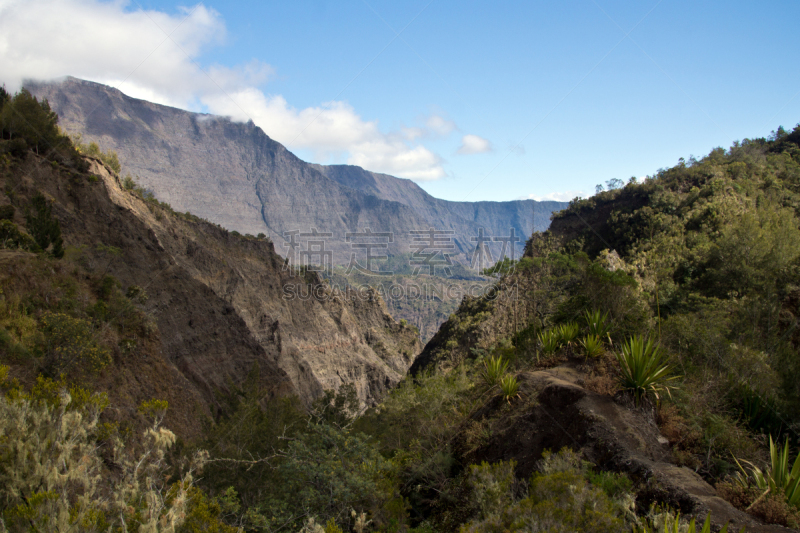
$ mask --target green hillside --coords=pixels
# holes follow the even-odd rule
[[[0,532],[308,532],[695,531],[709,517],[704,530],[776,532],[800,525],[800,392],[797,318],[800,313],[800,128],[742,142],[660,172],[641,183],[618,184],[555,215],[550,231],[532,235],[524,258],[495,265],[495,289],[485,296],[465,298],[427,345],[404,380],[367,410],[354,384],[389,380],[379,371],[397,348],[414,349],[416,332],[381,313],[374,299],[349,304],[311,272],[302,273],[307,293],[325,292],[326,300],[269,300],[275,308],[297,307],[284,324],[246,315],[258,325],[252,340],[235,307],[208,287],[230,295],[240,282],[233,273],[256,268],[254,298],[291,281],[268,240],[242,238],[123,187],[110,155],[94,147],[78,147],[60,132],[49,106],[25,94],[0,94],[0,175],[4,192],[0,208],[0,464]],[[290,326],[298,328],[309,352],[346,357],[352,338],[374,349],[369,381],[331,369],[346,384],[304,403],[257,341],[288,342]],[[164,339],[201,351],[209,338],[223,338],[225,347],[205,357],[170,357]],[[151,287],[133,284],[133,271],[165,271]],[[171,263],[184,257],[196,274],[191,278]],[[90,238],[101,244],[74,246],[68,239]],[[148,300],[158,299],[159,323]]]

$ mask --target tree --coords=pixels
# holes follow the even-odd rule
[[[17,137],[23,138],[30,148],[38,151],[55,149],[62,139],[58,129],[58,115],[52,111],[46,99],[40,102],[26,89],[22,90],[5,103],[0,111],[0,126],[4,138],[13,139]]]
[[[10,100],[10,96],[8,92],[6,90],[4,85],[0,87],[0,111],[2,111],[2,109],[5,103]]]
[[[47,251],[51,244],[53,247],[51,253],[55,258],[60,258],[64,256],[63,241],[61,234],[60,225],[57,219],[53,218],[52,213],[52,206],[41,193],[37,193],[31,200],[31,205],[36,213],[32,212],[30,208],[26,210],[26,222],[28,231],[42,251]]]

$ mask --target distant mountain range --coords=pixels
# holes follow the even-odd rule
[[[61,126],[71,133],[82,133],[85,142],[96,141],[102,149],[117,151],[124,174],[132,174],[140,184],[178,211],[186,211],[244,234],[267,234],[275,243],[276,250],[300,262],[346,264],[353,259],[365,266],[367,247],[358,244],[378,245],[370,250],[371,255],[416,253],[431,256],[440,250],[436,260],[443,263],[441,253],[449,253],[453,261],[470,264],[480,234],[489,239],[484,261],[499,258],[504,238],[515,235],[517,258],[533,229],[544,230],[549,226],[551,213],[567,206],[565,202],[521,200],[501,202],[453,202],[434,198],[413,182],[347,165],[320,165],[304,162],[252,123],[235,122],[223,117],[195,113],[132,98],[111,87],[70,77],[56,82],[25,84],[36,97],[48,99],[53,110],[59,114]],[[391,236],[363,236],[367,227],[374,233],[391,233]]]

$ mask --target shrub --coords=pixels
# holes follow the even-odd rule
[[[470,491],[471,504],[482,518],[490,516],[498,510],[513,504],[513,492],[515,480],[514,472],[516,464],[514,460],[491,464],[484,461],[479,465],[470,465],[466,480],[466,484]]]
[[[659,393],[664,392],[670,393],[671,386],[669,382],[677,378],[672,376],[670,366],[664,363],[661,351],[652,339],[645,340],[642,336],[635,335],[622,345],[621,351],[615,354],[621,368],[621,383],[622,387],[633,392],[637,405],[644,396],[652,395],[656,400],[660,399]]]
[[[41,323],[46,340],[45,367],[50,374],[57,376],[64,372],[69,372],[75,370],[91,373],[97,373],[111,362],[111,355],[108,349],[98,343],[94,335],[92,324],[86,320],[72,317],[63,313],[56,313],[46,312],[41,319]]]
[[[236,533],[240,530],[223,522],[222,517],[224,512],[235,513],[239,508],[235,492],[231,488],[225,496],[233,496],[221,499],[210,498],[197,487],[193,487],[187,493],[186,518],[180,529],[181,533]]]
[[[601,472],[589,471],[585,474],[588,481],[602,490],[611,498],[619,498],[624,496],[633,492],[633,483],[630,478],[625,475],[620,473],[600,471]]]
[[[110,530],[126,533],[136,531],[174,533],[184,520],[188,493],[194,484],[191,473],[184,474],[171,488],[164,487],[166,451],[177,439],[172,432],[155,424],[147,428],[136,452],[127,451],[123,442],[116,436],[110,438],[109,462],[115,465],[115,475],[108,477],[95,437],[101,412],[108,404],[107,397],[76,388],[66,391],[56,382],[41,379],[30,394],[14,389],[6,396],[0,396],[0,479],[0,497],[5,505],[0,516],[3,531],[11,533],[34,531],[45,533]],[[193,463],[197,468],[205,461],[205,454],[198,453]]]
[[[7,219],[0,221],[0,248],[13,249],[22,249],[34,252],[42,251],[32,237],[26,233],[20,231],[16,224]]]
[[[716,485],[717,494],[737,508],[759,518],[768,524],[778,524],[792,528],[800,527],[800,509],[789,506],[782,494],[766,493],[754,486],[744,486],[734,480],[721,482]]]
[[[126,175],[122,183],[124,189],[127,190],[134,190],[137,188],[137,184],[135,180],[129,175]]]
[[[284,453],[284,462],[277,467],[285,481],[284,488],[294,508],[303,513],[326,520],[333,519],[338,523],[349,523],[351,510],[382,508],[392,497],[391,489],[381,482],[389,473],[391,466],[371,443],[363,436],[325,424],[313,424],[308,432],[291,441]]]
[[[497,465],[483,464],[479,467],[471,467],[469,481],[473,506],[479,511],[478,519],[461,527],[461,533],[476,533],[504,531],[603,532],[616,532],[626,530],[624,517],[627,513],[633,500],[628,496],[617,501],[609,498],[605,492],[587,481],[585,467],[576,453],[566,449],[557,454],[545,453],[540,473],[534,474],[531,479],[527,496],[517,501],[513,497],[513,463],[501,463]]]
[[[764,434],[779,435],[785,431],[784,418],[781,413],[781,407],[773,397],[765,397],[756,392],[747,384],[739,384],[731,389],[735,400],[735,406],[741,415],[748,428],[757,434]]]
[[[80,135],[72,140],[78,150],[82,154],[99,159],[113,170],[117,174],[119,174],[121,167],[117,154],[114,150],[109,150],[106,152],[102,151],[96,142],[90,142],[88,145],[80,143]]]
[[[13,220],[14,212],[15,214],[15,209],[13,205],[2,205],[0,208],[0,221],[6,220],[10,221]]]

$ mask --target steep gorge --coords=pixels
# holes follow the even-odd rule
[[[90,173],[82,173],[30,153],[23,159],[10,159],[2,173],[6,194],[0,202],[16,205],[15,222],[24,227],[22,213],[37,190],[52,201],[54,215],[60,222],[67,252],[89,271],[112,275],[124,290],[140,286],[149,297],[141,306],[157,328],[149,339],[139,339],[138,348],[129,353],[117,349],[113,363],[98,380],[119,408],[132,409],[146,397],[161,397],[170,401],[169,424],[186,436],[199,431],[198,416],[214,414],[220,409],[219,396],[240,386],[254,369],[265,395],[297,394],[307,405],[327,390],[352,382],[363,405],[371,405],[403,377],[420,348],[414,331],[395,322],[375,294],[343,295],[327,287],[312,271],[300,275],[286,268],[268,240],[245,239],[212,224],[179,216],[155,201],[148,202],[120,185],[119,178],[98,160],[90,160]],[[35,260],[32,253],[2,250],[5,276],[26,277],[26,261]]]

